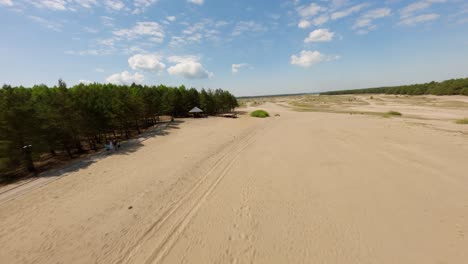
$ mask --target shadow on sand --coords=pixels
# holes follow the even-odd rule
[[[135,152],[142,147],[145,140],[159,136],[165,136],[170,134],[172,129],[180,129],[179,126],[185,121],[181,120],[175,120],[177,121],[160,123],[155,126],[150,128],[135,138],[122,142],[120,148],[113,150],[108,150],[110,151],[103,150],[72,161],[60,167],[49,170],[39,174],[36,178],[47,177],[57,177],[84,169],[96,162],[112,155],[129,155]]]

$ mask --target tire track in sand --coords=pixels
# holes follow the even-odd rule
[[[256,126],[252,130],[247,132],[243,135],[235,142],[229,145],[219,159],[217,159],[211,169],[202,176],[190,190],[171,205],[163,213],[143,234],[132,247],[127,250],[121,259],[115,263],[155,263],[159,262],[165,257],[186,227],[207,198],[213,191],[227,173],[243,151],[255,141],[253,140],[259,129],[262,130],[266,127],[260,128]],[[216,177],[210,180],[210,176]]]

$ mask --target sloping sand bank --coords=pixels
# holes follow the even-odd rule
[[[281,116],[264,119],[256,119],[245,116],[238,119],[215,118],[188,120],[168,131],[167,135],[150,138],[131,151],[114,154],[72,172],[67,176],[0,203],[0,259],[2,263],[467,263],[468,257],[468,138],[464,135],[412,125],[399,119],[379,118],[373,116],[307,112],[293,112],[272,103],[261,107]]]

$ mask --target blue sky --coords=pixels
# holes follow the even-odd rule
[[[383,1],[321,0],[316,1],[296,0],[241,0],[235,1],[213,0],[0,0],[0,82],[14,85],[55,84],[60,77],[71,85],[81,82],[101,82],[182,85],[199,88],[221,88],[230,90],[236,95],[252,95],[309,92],[402,84],[468,77],[468,3],[464,0],[422,0],[416,1],[391,0]]]

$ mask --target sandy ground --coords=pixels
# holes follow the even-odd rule
[[[63,177],[16,194],[0,198],[0,263],[438,263],[468,263],[468,137],[464,134],[417,125],[402,118],[384,118],[375,116],[312,112],[295,112],[286,107],[267,102],[260,107],[278,116],[265,119],[256,119],[243,116],[238,119],[215,118],[187,120],[170,128],[162,135],[153,136],[128,149],[75,167]]]

